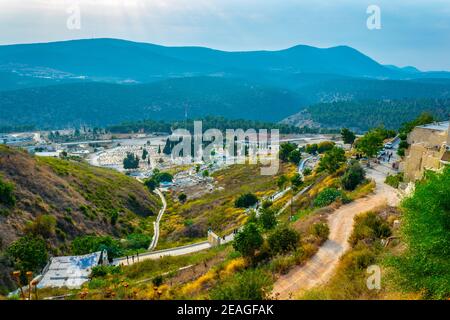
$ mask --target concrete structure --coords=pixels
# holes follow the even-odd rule
[[[108,264],[108,259],[106,250],[97,252],[81,256],[64,256],[51,258],[49,262],[42,272],[42,275],[38,284],[38,288],[56,287],[79,288],[84,283],[88,281],[93,267],[100,265]]]
[[[407,141],[410,146],[405,157],[404,172],[406,181],[413,181],[421,179],[425,170],[438,170],[448,163],[449,165],[450,157],[450,150],[449,121],[436,123],[426,125],[418,126],[408,135]]]

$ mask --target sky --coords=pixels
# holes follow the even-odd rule
[[[76,39],[109,37],[174,46],[194,45],[232,51],[261,50],[277,50],[301,44],[323,47],[346,45],[353,47],[383,64],[393,64],[399,66],[414,66],[424,71],[435,70],[450,70],[450,0],[259,0],[0,0],[0,44],[32,43]],[[376,5],[380,10],[380,29],[367,28],[367,19],[373,14],[366,11],[370,5]],[[79,21],[79,28],[73,21]]]

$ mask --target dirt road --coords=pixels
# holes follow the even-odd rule
[[[295,298],[302,290],[306,290],[325,282],[331,277],[341,257],[349,247],[348,240],[352,232],[353,226],[353,218],[360,213],[368,211],[386,203],[390,205],[397,205],[399,201],[397,191],[384,183],[386,175],[391,169],[386,166],[378,166],[371,169],[367,170],[368,177],[374,179],[376,183],[376,187],[374,193],[364,198],[358,199],[351,203],[342,206],[328,217],[328,222],[330,230],[330,235],[328,240],[322,245],[318,251],[307,263],[302,266],[298,266],[293,269],[287,274],[280,277],[274,284],[273,294],[278,295],[278,299],[288,299]]]

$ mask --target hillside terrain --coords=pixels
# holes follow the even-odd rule
[[[108,236],[119,239],[125,238],[131,234],[144,234],[149,238],[153,232],[152,222],[160,207],[160,200],[158,196],[149,192],[143,185],[134,179],[111,170],[93,167],[81,162],[49,158],[39,158],[30,156],[26,152],[0,145],[0,292],[4,291],[5,286],[11,288],[11,282],[8,275],[14,265],[4,254],[14,241],[29,236],[45,239],[48,255],[62,255],[72,253],[74,239],[88,235],[97,236]]]
[[[285,119],[281,123],[289,125],[303,125],[306,123],[311,126],[330,128],[337,128],[346,127],[359,132],[365,131],[374,127],[383,126],[388,129],[397,129],[401,127],[402,123],[408,122],[414,119],[424,112],[432,114],[436,119],[443,120],[447,120],[450,113],[450,102],[449,98],[441,99],[430,99],[371,100],[351,101],[341,101],[329,103],[322,103],[311,105],[300,112]]]

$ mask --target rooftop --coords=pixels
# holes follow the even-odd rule
[[[101,264],[102,260],[106,258],[106,252],[104,255],[101,251],[81,256],[69,256],[53,257],[47,266],[44,270],[42,278],[39,282],[38,288],[53,287],[57,287],[78,288],[84,283],[89,280],[89,276],[93,267]]]
[[[441,131],[446,131],[448,130],[450,121],[445,121],[443,122],[437,122],[429,124],[418,126],[418,128]]]

